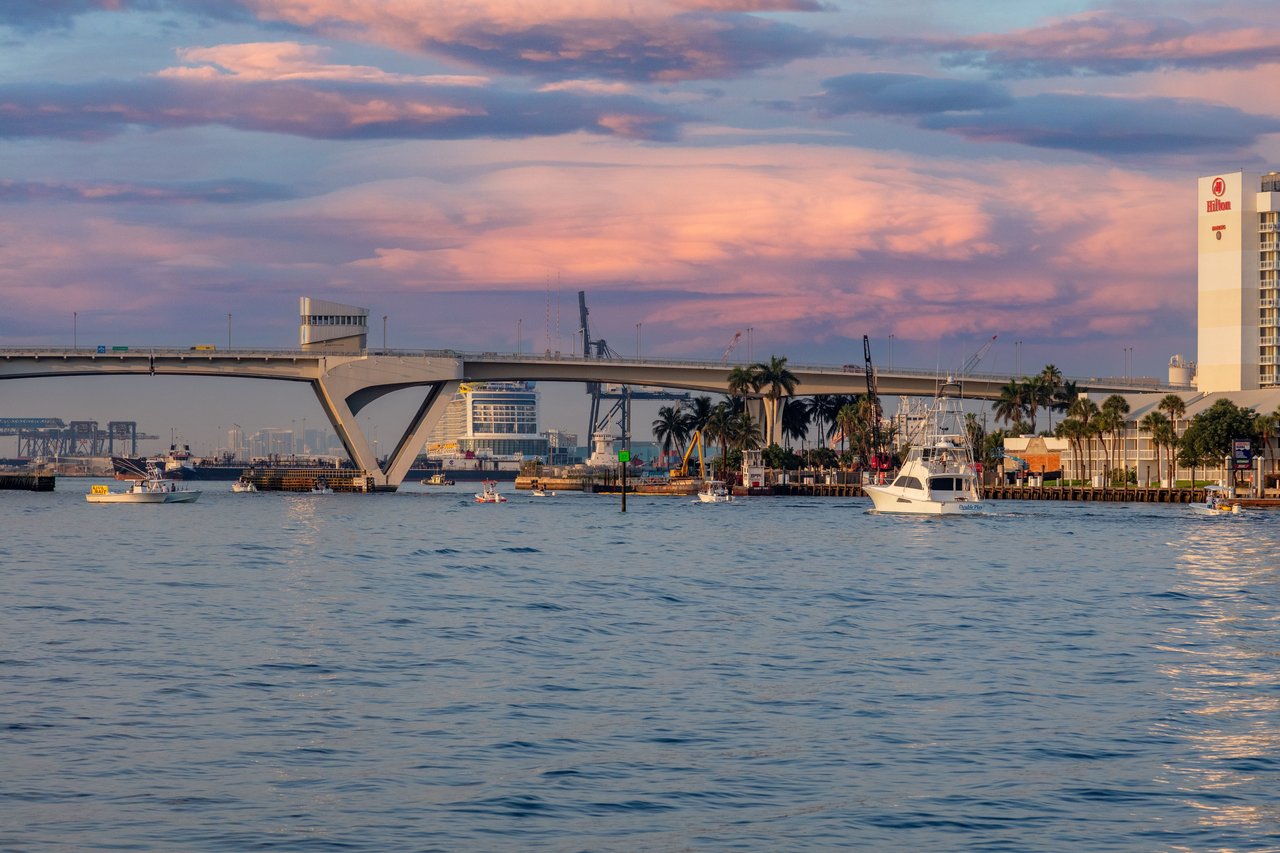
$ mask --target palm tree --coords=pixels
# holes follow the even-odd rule
[[[1125,481],[1127,485],[1127,453],[1123,440],[1123,435],[1126,425],[1125,415],[1130,412],[1130,405],[1124,397],[1118,394],[1112,394],[1105,399],[1101,407],[1102,414],[1107,426],[1105,431],[1112,432],[1113,455],[1119,457],[1117,460],[1124,472]]]
[[[749,369],[752,375],[752,382],[755,389],[763,391],[766,445],[777,444],[779,421],[779,406],[781,397],[793,395],[800,380],[787,367],[787,357],[771,356],[769,362],[753,364]]]
[[[1176,437],[1178,433],[1178,420],[1184,417],[1186,413],[1186,405],[1182,398],[1176,394],[1171,393],[1164,396],[1157,405],[1157,410],[1163,412],[1168,418]],[[1174,483],[1174,477],[1176,470],[1177,457],[1174,452],[1174,448],[1170,446],[1170,471],[1169,480],[1172,487]]]
[[[860,416],[858,406],[852,402],[841,407],[836,416],[836,422],[841,434],[841,447],[842,453],[851,441],[856,431]]]
[[[658,411],[658,417],[652,423],[652,430],[655,438],[660,444],[664,460],[671,455],[673,449],[677,455],[683,455],[685,441],[688,436],[687,420],[678,403],[676,406],[663,406]]]
[[[729,371],[727,379],[727,390],[729,395],[733,397],[745,397],[759,388],[755,380],[755,375],[749,367],[739,365]]]
[[[1168,456],[1168,467],[1167,480],[1171,488],[1175,483],[1174,479],[1176,459],[1175,455],[1178,442],[1178,437],[1172,422],[1165,416],[1153,434],[1153,441],[1166,448]]]
[[[731,428],[730,423],[733,416],[732,408],[727,400],[714,405],[703,427],[704,443],[720,443],[720,465],[723,470],[727,454]]]
[[[821,443],[825,445],[831,440],[838,430],[837,420],[840,409],[854,401],[857,395],[833,394],[829,395],[815,395],[811,408],[814,413],[814,418],[819,421]]]
[[[1091,481],[1092,439],[1096,432],[1092,427],[1092,421],[1099,413],[1098,405],[1086,396],[1078,396],[1071,403],[1068,409],[1068,415],[1076,420],[1081,424],[1080,439],[1081,446],[1085,454],[1086,479]]]
[[[684,412],[686,437],[691,436],[693,432],[702,430],[711,416],[713,405],[712,398],[703,394],[692,399]]]
[[[1280,435],[1280,404],[1271,414],[1259,414],[1257,420],[1258,432],[1263,443],[1264,454],[1271,457],[1271,468],[1274,475],[1276,461],[1275,455],[1270,452],[1270,443],[1271,439]]]
[[[1054,388],[1053,384],[1042,375],[1029,377],[1021,383],[1021,394],[1023,406],[1030,420],[1031,433],[1035,433],[1037,411],[1042,407],[1048,407],[1052,400]]]
[[[1048,387],[1049,391],[1048,398],[1044,403],[1046,410],[1049,414],[1049,431],[1053,431],[1052,414],[1056,406],[1057,395],[1063,380],[1063,373],[1054,364],[1046,364],[1039,376]]]
[[[811,417],[810,405],[804,398],[793,398],[785,401],[781,415],[781,430],[785,440],[787,448],[790,449],[792,440],[800,441],[802,445],[808,433]]]
[[[1139,429],[1148,432],[1151,437],[1151,443],[1155,451],[1155,471],[1160,472],[1160,453],[1162,440],[1158,437],[1161,433],[1162,427],[1170,423],[1168,417],[1160,411],[1154,410],[1147,413],[1139,423]]]
[[[1008,383],[1001,387],[1000,396],[993,405],[995,419],[997,423],[1003,422],[1007,424],[1011,424],[1016,421],[1020,421],[1025,409],[1024,392],[1023,386],[1016,380],[1011,379]]]
[[[1061,383],[1055,390],[1054,399],[1051,405],[1051,410],[1063,413],[1067,412],[1073,402],[1079,398],[1080,390],[1077,384],[1073,381],[1068,380]]]
[[[1057,437],[1068,440],[1072,447],[1076,465],[1076,479],[1080,479],[1079,474],[1081,473],[1082,463],[1088,464],[1082,450],[1082,445],[1087,433],[1087,428],[1082,421],[1075,418],[1068,418],[1060,422],[1056,430]]]

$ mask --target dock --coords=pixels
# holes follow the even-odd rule
[[[56,476],[52,473],[42,472],[17,471],[15,472],[0,472],[0,489],[6,490],[49,491],[55,491]]]

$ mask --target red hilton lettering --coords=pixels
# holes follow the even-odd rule
[[[1206,201],[1206,212],[1208,213],[1228,211],[1231,210],[1231,201],[1222,201],[1217,199],[1214,199]]]

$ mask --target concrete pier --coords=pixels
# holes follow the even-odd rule
[[[0,472],[0,489],[9,490],[54,491],[56,479],[53,473],[20,472]]]

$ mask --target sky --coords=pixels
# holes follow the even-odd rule
[[[1172,354],[1195,359],[1195,179],[1222,171],[1280,169],[1280,108],[1270,96],[1280,63],[1280,4],[1257,2],[1084,2],[1080,0],[369,0],[4,0],[0,15],[0,348],[72,345],[294,347],[300,295],[369,307],[372,346],[490,351],[576,351],[577,291],[586,291],[593,334],[624,355],[718,360],[736,335],[750,329],[751,359],[780,355],[799,365],[861,361],[861,336],[870,335],[877,360],[916,367],[959,365],[996,334],[979,371],[1028,374],[1051,362],[1069,376],[1165,375]],[[306,387],[243,381],[98,378],[0,382],[0,416],[139,421],[145,432],[216,445],[232,421],[254,429],[323,416]],[[586,399],[580,387],[544,387],[543,425],[585,431]]]

